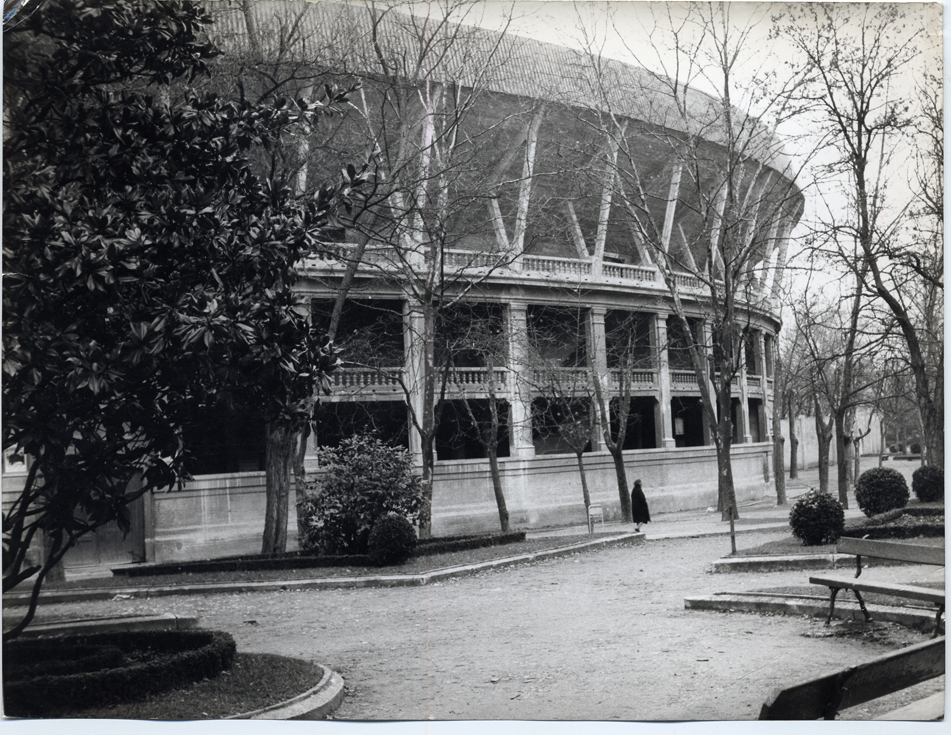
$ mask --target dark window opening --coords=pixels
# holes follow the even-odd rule
[[[702,403],[699,398],[679,397],[671,399],[671,411],[675,444],[678,447],[704,446],[703,413]]]
[[[748,401],[749,423],[750,422],[749,432],[753,442],[760,442],[765,441],[763,429],[763,403],[761,399],[750,398]]]
[[[667,320],[667,343],[669,365],[671,369],[680,370],[689,370],[694,368],[690,350],[691,345],[703,345],[702,320],[687,318],[692,334],[688,335],[677,315],[670,315]]]
[[[345,365],[376,367],[398,367],[404,364],[404,352],[402,304],[399,300],[371,299],[367,300],[347,300],[344,304],[336,334],[335,345]],[[312,304],[312,323],[325,332],[329,329],[334,305],[333,300],[313,299]]]
[[[491,424],[490,399],[469,399],[468,401],[456,400],[444,401],[440,408],[440,418],[435,438],[436,460],[442,460],[484,459],[488,457],[486,445],[490,438]],[[509,440],[508,423],[509,407],[507,401],[497,400],[497,408],[499,420],[497,457],[509,457]]]
[[[536,455],[574,453],[580,445],[583,452],[591,451],[591,437],[594,430],[591,401],[587,399],[555,399],[537,398],[532,401],[532,435]]]
[[[409,448],[409,435],[408,410],[406,404],[400,401],[377,401],[375,402],[344,402],[319,404],[315,412],[315,427],[314,444],[320,447],[337,447],[342,440],[363,434],[373,435],[389,445]]]
[[[733,397],[731,403],[732,442],[735,444],[743,442],[743,437],[740,433],[739,420],[741,417],[741,404],[739,398]]]
[[[265,423],[259,415],[244,411],[229,411],[223,408],[206,408],[188,424],[183,427],[183,440],[186,455],[185,468],[193,476],[211,474],[264,471],[265,467]]]
[[[641,449],[652,449],[656,447],[655,410],[656,400],[650,397],[637,397],[630,400],[630,406],[624,443],[622,448],[626,450]],[[614,437],[618,437],[620,398],[611,400],[611,430]]]
[[[753,331],[747,331],[744,335],[744,351],[746,370],[748,375],[759,375],[759,364],[757,360],[756,349],[757,333]]]
[[[529,305],[527,315],[530,346],[538,361],[551,367],[583,367],[587,365],[586,345],[586,333],[587,311],[583,309]]]
[[[436,366],[444,366],[448,363],[457,368],[486,367],[490,361],[497,367],[506,365],[506,345],[503,307],[499,304],[485,304],[464,302],[450,307],[438,309],[435,314],[435,328],[436,336],[434,348]]]
[[[610,310],[605,314],[605,335],[607,364],[609,368],[615,369],[626,364],[635,369],[647,369],[653,365],[650,329],[651,314],[644,313]]]

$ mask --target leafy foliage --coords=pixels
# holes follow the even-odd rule
[[[330,89],[324,101],[232,102],[189,89],[184,83],[204,73],[216,49],[202,39],[207,13],[196,3],[50,0],[5,34],[4,96],[8,124],[4,141],[3,444],[32,458],[25,489],[4,516],[4,591],[36,574],[35,594],[46,573],[81,536],[112,520],[129,530],[128,503],[142,492],[173,485],[185,476],[181,428],[201,406],[244,404],[270,420],[297,426],[309,417],[311,396],[337,364],[333,349],[296,310],[295,266],[315,248],[338,203],[347,204],[362,175],[352,170],[346,182],[303,200],[262,173],[255,163],[257,153],[279,144],[285,131],[314,123],[346,101],[346,94]],[[37,533],[50,539],[43,567],[25,566],[26,552]]]
[[[413,475],[410,456],[406,450],[387,445],[375,437],[359,435],[341,442],[340,447],[319,449],[318,456],[324,474],[309,485],[308,493],[298,505],[298,516],[303,530],[299,539],[302,548],[326,554],[361,554],[367,552],[369,535],[377,520],[389,513],[397,514],[412,523],[418,523],[424,499],[420,478]]]
[[[843,507],[832,495],[815,490],[811,490],[795,502],[790,513],[790,524],[793,535],[808,546],[834,543],[841,535],[845,526],[845,519]]]
[[[904,477],[899,471],[889,468],[874,468],[862,473],[857,483],[855,493],[857,502],[860,508],[866,516],[872,516],[897,508],[903,508],[909,500],[909,491]]]
[[[943,470],[927,464],[914,471],[912,478],[912,489],[917,498],[922,502],[944,501],[944,479]]]
[[[374,525],[368,537],[368,555],[371,563],[377,566],[387,566],[401,564],[411,557],[417,542],[416,532],[412,524],[405,517],[390,513],[378,519]]]

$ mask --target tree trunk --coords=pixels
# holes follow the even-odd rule
[[[773,431],[774,435],[773,444],[773,461],[774,479],[777,501],[777,505],[781,506],[786,504],[785,476],[784,457],[784,438],[781,433],[781,419],[774,417],[773,424]]]
[[[716,449],[718,477],[718,510],[721,514],[721,520],[739,519],[739,515],[736,501],[731,459],[731,449],[733,438],[733,426],[731,418],[732,398],[730,387],[730,381],[724,379],[724,384],[718,394],[719,410]]]
[[[829,466],[830,446],[832,439],[832,433],[831,428],[822,421],[820,414],[817,409],[815,417],[818,445],[818,454],[819,490],[824,493],[829,493]]]
[[[502,533],[506,533],[510,530],[509,521],[509,515],[502,487],[498,463],[497,450],[495,446],[488,449],[488,455],[493,488],[497,505],[501,529]]]
[[[853,479],[853,483],[857,484],[858,480],[861,475],[861,457],[860,446],[861,438],[857,438],[853,440],[853,469],[852,473]]]
[[[795,418],[793,414],[792,406],[790,405],[789,417],[788,418],[790,447],[790,479],[798,479],[799,474],[798,471],[798,451],[799,441],[795,432]]]
[[[287,541],[288,503],[292,465],[294,452],[293,433],[287,425],[280,421],[270,421],[266,427],[266,499],[265,526],[262,544],[262,554],[285,553]]]
[[[609,451],[614,461],[615,470],[620,503],[621,515],[621,520],[626,523],[632,523],[632,513],[630,492],[626,475],[626,470],[624,462],[623,451],[619,444],[613,443],[613,447],[609,447]]]
[[[583,462],[583,450],[579,451],[576,451],[576,455],[582,487],[583,499],[587,517],[587,511],[591,503],[589,489],[587,484],[585,468]]]
[[[776,402],[774,393],[774,399],[772,407],[773,459],[774,481],[778,506],[786,505],[784,454],[784,439],[781,432],[782,426],[782,401]],[[777,360],[775,368],[774,384],[779,385],[782,379],[782,367],[781,362]]]
[[[851,437],[845,432],[845,418],[842,411],[835,411],[834,416],[834,426],[837,455],[836,465],[837,469],[837,479],[838,499],[844,509],[848,509],[848,490],[849,452],[851,444]]]

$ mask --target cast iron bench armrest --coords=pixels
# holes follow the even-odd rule
[[[843,577],[814,576],[809,578],[810,584],[822,585],[842,589],[851,589],[863,592],[887,595],[929,602],[935,604],[945,604],[945,592],[942,590],[912,585],[869,581]]]
[[[941,590],[905,584],[899,584],[883,582],[874,582],[845,577],[813,576],[809,578],[810,584],[823,585],[830,588],[830,605],[826,623],[830,625],[834,610],[835,600],[840,589],[850,589],[858,601],[865,620],[869,622],[871,618],[860,592],[881,594],[934,603],[937,607],[933,638],[938,635],[941,617],[945,609],[945,591]]]

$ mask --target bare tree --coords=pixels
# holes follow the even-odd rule
[[[777,267],[784,261],[785,237],[801,213],[802,197],[794,182],[796,172],[781,153],[774,129],[793,112],[790,100],[802,76],[794,75],[785,83],[758,74],[740,84],[737,66],[741,55],[758,53],[750,41],[756,20],[745,25],[734,21],[730,3],[664,7],[665,17],[656,22],[650,45],[658,49],[668,41],[673,62],[663,65],[662,73],[645,72],[640,90],[621,85],[615,64],[600,55],[594,36],[590,37],[586,72],[596,91],[596,113],[589,123],[603,139],[597,167],[592,168],[603,184],[605,211],[613,209],[629,224],[642,263],[656,265],[668,291],[667,305],[691,339],[687,347],[718,462],[718,507],[724,520],[737,513],[730,455],[734,431],[732,419],[733,387],[746,361],[745,348],[755,327],[751,315],[757,309],[769,310],[778,287]],[[734,105],[741,102],[756,103],[758,117],[740,112]],[[630,47],[626,50],[647,69],[655,66],[642,62],[642,49]],[[664,171],[652,170],[650,160],[671,162]],[[704,329],[696,335],[691,323],[698,316]],[[711,96],[697,92],[697,85],[716,90]],[[662,100],[647,110],[645,100]]]
[[[943,256],[930,245],[934,238],[902,239],[901,224],[914,212],[914,201],[902,194],[900,187],[889,187],[882,173],[898,156],[905,157],[901,143],[914,131],[916,101],[903,92],[903,76],[911,71],[913,63],[929,64],[929,58],[919,59],[933,24],[939,21],[928,6],[811,4],[800,7],[783,32],[801,55],[812,79],[799,98],[814,112],[820,135],[826,138],[837,157],[828,170],[846,177],[847,212],[838,226],[857,244],[859,258],[844,263],[860,278],[865,288],[889,308],[906,343],[917,399],[932,462],[943,467],[943,370],[934,369],[942,362],[928,357],[931,338],[916,305],[922,300],[920,290],[910,287],[914,279],[929,285],[935,298],[926,300],[925,312],[932,316],[943,297]],[[939,177],[928,177],[933,186],[924,186],[919,200],[935,233],[941,228]],[[922,75],[925,93],[919,108],[939,126],[939,79]],[[932,171],[939,171],[940,135],[930,134],[925,149]]]

